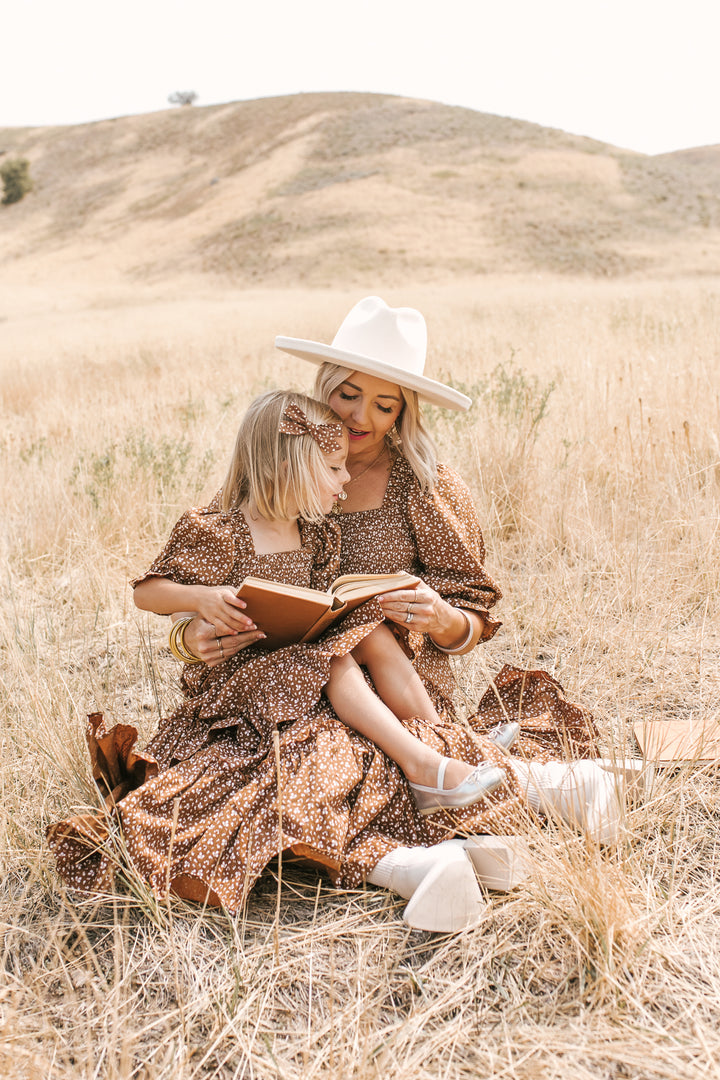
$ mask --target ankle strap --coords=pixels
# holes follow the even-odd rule
[[[444,779],[446,770],[450,760],[448,757],[443,757],[438,767],[436,785],[439,790],[444,790]]]

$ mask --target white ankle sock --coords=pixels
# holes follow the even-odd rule
[[[452,839],[430,847],[398,847],[382,858],[367,878],[370,883],[391,890],[406,899],[410,899],[420,883],[439,862],[447,859],[451,848],[464,850],[464,841],[460,839]]]
[[[538,785],[539,777],[536,771],[543,767],[535,764],[532,771],[529,763],[512,757],[506,766],[514,771],[524,795],[531,809],[537,812],[541,812],[541,797]]]

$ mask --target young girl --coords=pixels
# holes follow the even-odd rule
[[[223,635],[244,635],[243,649],[223,662],[232,691],[225,704],[250,718],[279,708],[277,719],[288,719],[287,694],[282,694],[283,666],[259,644],[265,635],[243,612],[246,605],[235,593],[247,572],[297,585],[327,589],[334,575],[339,548],[338,525],[326,519],[349,476],[345,468],[348,434],[329,407],[298,394],[271,391],[254,400],[243,419],[219,505],[204,511],[191,511],[180,519],[162,556],[135,585],[135,605],[162,615],[192,610],[214,625],[221,659]],[[421,815],[443,808],[459,808],[475,804],[504,782],[505,772],[493,764],[473,765],[444,756],[411,733],[401,721],[417,717],[431,725],[441,722],[420,678],[392,632],[382,624],[378,606],[364,605],[317,644],[295,645],[279,652],[292,656],[291,692],[297,709],[311,710],[319,687],[342,722],[370,739],[394,760],[408,779]],[[369,686],[362,669],[367,670],[377,693]],[[232,560],[227,557],[227,540],[234,549]],[[244,680],[232,678],[243,667]],[[218,525],[226,538],[219,544]]]

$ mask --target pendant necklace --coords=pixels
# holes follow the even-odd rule
[[[346,482],[344,486],[346,487],[354,483],[372,469],[380,460],[387,448],[384,442],[378,455],[363,469],[355,476]],[[333,508],[333,511],[338,514],[343,514],[343,509],[339,502],[336,502]],[[346,492],[343,492],[343,496],[347,497]]]

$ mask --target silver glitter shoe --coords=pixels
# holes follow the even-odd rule
[[[518,722],[504,722],[496,725],[487,732],[487,736],[502,752],[507,752],[516,740],[520,733],[521,727]]]
[[[479,801],[502,785],[506,779],[504,769],[488,764],[477,766],[456,788],[443,789],[443,782],[446,769],[451,759],[443,757],[440,763],[437,775],[437,788],[409,783],[420,814],[425,815],[431,814],[443,809],[457,809],[469,806]]]

